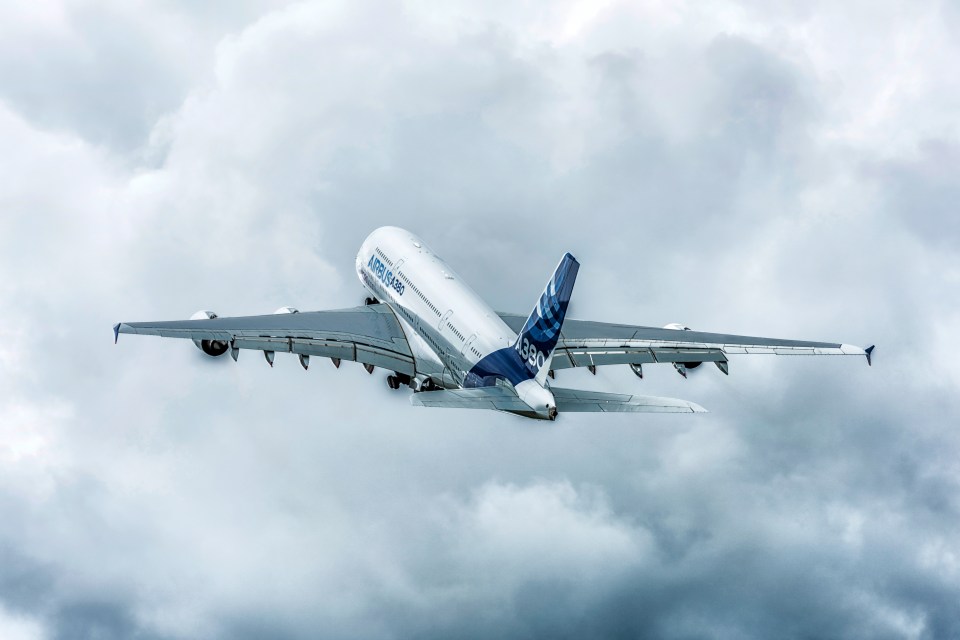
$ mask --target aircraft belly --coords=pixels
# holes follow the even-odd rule
[[[402,311],[398,311],[396,303],[392,302],[388,304],[394,312],[406,336],[415,360],[416,373],[432,377],[442,377],[445,368],[440,358],[414,327],[406,320],[405,315]]]

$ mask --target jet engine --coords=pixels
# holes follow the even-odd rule
[[[230,346],[227,342],[216,340],[193,340],[194,344],[202,351],[209,356],[216,357],[224,355],[228,351]],[[189,320],[214,319],[218,317],[216,313],[208,310],[202,310],[193,314]]]
[[[674,363],[674,367],[680,375],[686,378],[688,371],[698,368],[703,362],[686,362],[684,363]],[[666,329],[682,331],[690,331],[690,328],[680,323],[669,323],[662,328]]]

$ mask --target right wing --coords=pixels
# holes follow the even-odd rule
[[[416,374],[415,360],[402,328],[392,311],[385,304],[376,304],[343,310],[288,313],[254,316],[172,321],[119,323],[114,327],[115,339],[121,333],[135,334],[222,342],[230,346],[232,355],[236,357],[239,349],[251,349],[269,352],[286,352],[360,362],[366,365],[380,367],[411,376]]]
[[[555,370],[577,367],[592,367],[602,365],[625,364],[715,362],[726,372],[727,355],[732,354],[827,355],[853,355],[866,356],[869,364],[873,347],[866,349],[846,344],[791,340],[628,325],[568,319],[564,323],[551,366]],[[523,318],[515,314],[499,313],[500,317],[515,331],[523,322]]]

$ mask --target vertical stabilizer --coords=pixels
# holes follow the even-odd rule
[[[542,385],[546,378],[570,300],[580,263],[568,252],[561,260],[553,275],[518,336],[514,347],[530,376]]]
[[[569,303],[580,263],[568,252],[562,259],[513,345],[490,353],[476,364],[465,376],[464,387],[477,387],[494,385],[497,379],[505,379],[515,386],[526,381],[535,380],[542,387],[546,379]]]

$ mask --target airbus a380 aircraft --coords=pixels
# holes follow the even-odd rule
[[[270,315],[224,318],[205,310],[186,321],[119,323],[114,328],[115,342],[120,332],[190,339],[209,356],[238,355],[241,349],[261,350],[272,367],[276,352],[296,353],[305,370],[311,356],[329,357],[338,368],[343,359],[362,363],[371,374],[376,366],[394,372],[386,379],[391,388],[409,385],[412,405],[499,410],[531,418],[553,420],[563,412],[705,412],[698,404],[676,399],[586,391],[554,387],[547,381],[556,370],[577,367],[626,364],[641,378],[643,363],[671,363],[681,375],[710,361],[727,375],[729,354],[861,355],[870,363],[873,346],[864,349],[844,344],[750,337],[692,331],[678,324],[657,328],[564,319],[580,264],[570,253],[564,255],[529,317],[495,312],[441,259],[415,235],[397,227],[383,227],[372,232],[362,245],[355,261],[358,277],[372,296],[364,307],[303,313],[287,306]]]

